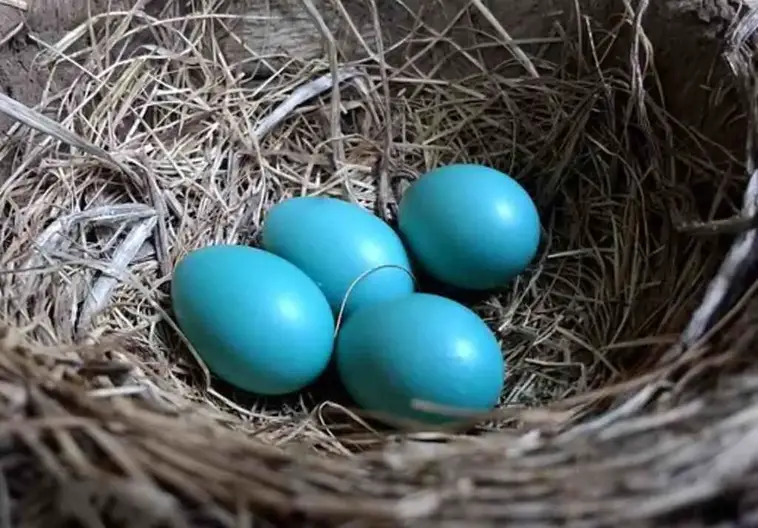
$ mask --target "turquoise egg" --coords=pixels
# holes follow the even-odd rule
[[[314,280],[324,293],[335,314],[339,313],[340,308],[350,287],[355,283],[345,306],[345,316],[357,309],[375,303],[405,296],[414,291],[413,279],[406,270],[411,271],[409,259],[401,240],[391,227],[374,215],[358,206],[338,199],[323,197],[299,197],[280,202],[268,211],[262,231],[261,243],[264,248],[293,263]],[[375,269],[356,283],[356,279]]]
[[[327,368],[332,352],[335,326],[333,314],[323,294],[312,280],[292,264],[277,256],[259,249],[238,245],[216,245],[193,251],[183,258],[175,268],[171,289],[173,309],[179,326],[211,372],[236,387],[263,395],[281,395],[299,390],[317,378]]]
[[[398,210],[399,229],[418,264],[435,279],[461,289],[484,290],[501,286],[525,270],[537,253],[540,237],[540,220],[535,204],[522,186],[506,174],[485,166],[469,164],[458,164],[438,168],[424,175],[409,187],[401,200]]]
[[[341,379],[347,391],[361,408],[395,418],[438,424],[457,420],[449,414],[414,409],[413,401],[418,400],[466,412],[487,412],[496,405],[504,385],[505,363],[497,340],[486,324],[471,310],[449,299],[431,294],[415,293],[403,298],[372,305],[356,312],[340,329],[335,349],[335,361]]]

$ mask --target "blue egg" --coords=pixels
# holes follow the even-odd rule
[[[466,412],[487,412],[496,405],[504,385],[505,363],[496,338],[483,321],[471,310],[449,299],[431,294],[415,293],[403,298],[373,305],[358,311],[345,322],[338,335],[335,351],[335,360],[340,377],[348,392],[359,406],[390,417],[429,423],[441,423],[457,420],[452,415],[415,409],[412,401],[418,400]]]
[[[413,279],[406,270],[410,271],[409,258],[399,237],[385,222],[357,205],[337,199],[322,197],[300,197],[282,201],[268,211],[262,231],[262,246],[296,265],[315,281],[324,293],[333,310],[337,314],[351,286],[355,283],[346,303],[344,314],[348,315],[360,307],[408,295],[414,291]],[[369,275],[362,275],[373,270]],[[356,279],[363,276],[356,284]]]
[[[335,326],[333,314],[323,294],[312,280],[292,264],[277,256],[259,249],[236,245],[218,245],[192,251],[176,265],[171,289],[173,309],[179,326],[211,372],[236,387],[263,395],[281,395],[299,390],[317,378],[327,367],[332,353]]]
[[[506,174],[485,166],[469,164],[456,164],[435,169],[423,176],[408,188],[399,205],[398,212],[399,229],[418,264],[435,279],[461,289],[484,290],[501,286],[525,270],[537,253],[540,237],[540,220],[535,204],[521,185]]]

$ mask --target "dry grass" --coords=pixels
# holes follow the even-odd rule
[[[623,37],[624,25],[603,32],[587,21],[579,40],[559,30],[540,41],[509,43],[503,29],[479,36],[482,48],[504,49],[500,65],[484,64],[478,48],[456,50],[453,59],[468,62],[473,74],[453,79],[421,73],[400,46],[382,56],[392,43],[373,40],[372,59],[346,63],[330,52],[326,60],[288,61],[265,79],[249,80],[220,54],[215,34],[226,19],[209,7],[182,17],[169,6],[159,21],[136,11],[99,16],[47,48],[40,59],[80,71],[75,82],[28,113],[3,97],[2,109],[41,132],[19,126],[2,146],[0,156],[13,161],[13,174],[0,188],[2,261],[0,309],[8,326],[0,352],[0,453],[0,522],[16,517],[27,526],[57,526],[62,514],[94,528],[119,519],[128,526],[251,525],[252,515],[296,513],[331,522],[395,523],[413,518],[417,524],[506,522],[583,525],[648,519],[716,497],[728,487],[755,484],[733,461],[754,457],[757,379],[748,370],[713,384],[715,373],[731,373],[756,332],[748,316],[736,309],[729,315],[740,329],[661,361],[687,323],[725,255],[721,238],[697,234],[683,223],[736,214],[745,180],[740,160],[667,115],[653,81],[644,91],[638,81],[656,71],[644,70],[639,29]],[[403,438],[377,429],[338,399],[332,402],[319,388],[292,400],[239,399],[216,387],[206,391],[208,377],[181,339],[164,311],[172,266],[187,250],[215,243],[253,243],[268,206],[290,195],[327,194],[353,200],[390,219],[403,184],[427,170],[452,161],[484,162],[511,173],[529,189],[542,212],[547,241],[539,261],[510,287],[473,305],[501,338],[510,369],[501,409],[477,428],[490,434],[421,433]],[[575,423],[619,396],[637,394],[595,421]],[[421,26],[410,40],[418,51],[433,37]],[[697,393],[706,373],[717,392]],[[709,325],[698,323],[688,335],[699,340]],[[453,51],[445,35],[432,39]]]

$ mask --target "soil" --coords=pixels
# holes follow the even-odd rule
[[[34,106],[42,100],[49,82],[48,92],[53,93],[57,91],[58,87],[72,81],[74,74],[71,69],[58,68],[51,79],[51,70],[35,60],[43,48],[38,42],[53,44],[92,15],[103,12],[129,9],[140,3],[144,4],[157,2],[137,2],[125,0],[26,0],[27,9],[23,10],[16,7],[0,4],[0,88],[4,93],[29,106]],[[13,124],[13,120],[0,113],[0,133],[5,134]]]
[[[32,105],[40,100],[47,77],[44,68],[33,68],[32,65],[38,48],[28,37],[28,29],[24,27],[25,19],[24,13],[19,9],[8,6],[0,6],[0,40],[4,42],[0,49],[0,88],[8,95],[28,105]],[[8,117],[0,114],[0,132],[5,133],[13,122]],[[10,39],[6,38],[15,33]]]
[[[743,110],[735,106],[732,76],[721,58],[725,37],[740,5],[737,0],[673,0],[661,2],[650,2],[643,21],[645,32],[654,50],[655,67],[664,87],[677,87],[664,94],[665,106],[681,122],[696,127],[709,137],[718,137],[730,151],[741,153],[744,149],[745,122],[737,115]],[[231,13],[249,15],[231,28],[237,37],[222,38],[221,45],[232,63],[245,60],[248,68],[260,68],[261,64],[252,60],[250,50],[259,51],[274,68],[288,58],[312,59],[324,54],[323,38],[300,0],[229,0],[226,6]],[[558,24],[569,29],[578,23],[574,16],[577,3],[581,8],[581,15],[610,26],[619,22],[616,14],[624,11],[624,0],[481,0],[514,39],[547,35]],[[421,15],[431,32],[443,32],[450,20],[469,4],[469,0],[447,0],[443,3],[423,0],[374,0],[378,9],[385,49],[409,36],[416,25],[416,16]],[[311,0],[338,44],[338,52],[348,59],[366,55],[359,41],[339,31],[345,27],[343,15],[333,8],[332,0]],[[450,62],[448,57],[426,53],[426,63],[416,60],[413,66],[421,70],[434,70],[436,76],[459,77],[477,72],[467,60],[461,63]],[[358,0],[342,0],[342,4],[368,45],[375,49],[373,25],[366,1]],[[488,66],[500,64],[503,59],[502,49],[478,51],[478,57]],[[468,15],[478,19],[474,24],[491,33],[497,33],[493,26],[471,8]],[[463,47],[472,44],[473,34],[452,33],[447,36]],[[643,41],[640,61],[651,59],[645,56]],[[629,50],[627,43],[619,43],[619,50]],[[628,58],[625,54],[619,61],[625,64]]]
[[[723,21],[734,17],[722,15],[721,11],[734,9],[733,0],[719,0],[711,4],[679,2],[674,9],[671,3],[656,4],[647,14],[645,27],[656,51],[657,68],[666,86],[681,87],[667,102],[671,112],[686,123],[695,125],[707,134],[732,137],[731,151],[739,151],[743,148],[744,122],[734,118],[734,100],[729,96],[716,97],[732,82],[723,64],[713,68],[696,68],[701,74],[694,79],[691,68],[681,68],[682,63],[718,63],[718,56],[724,50],[717,43],[725,30]],[[75,72],[59,67],[51,80],[51,71],[34,60],[42,49],[38,42],[54,43],[93,14],[111,11],[140,8],[154,13],[165,3],[159,0],[27,0],[27,11],[0,3],[0,90],[30,107],[39,103],[49,82],[50,93],[71,82]],[[259,20],[250,19],[232,30],[242,39],[222,39],[221,45],[231,59],[250,60],[250,49],[259,50],[265,55],[311,58],[323,53],[323,39],[299,0],[231,0],[223,7],[232,13],[255,15]],[[522,2],[483,0],[514,38],[544,34],[550,25],[570,11],[574,4],[573,0],[534,0]],[[391,30],[385,45],[403,38],[414,24],[412,15],[398,8],[396,0],[377,0],[382,26]],[[450,1],[442,11],[423,9],[424,1],[409,0],[406,4],[410,11],[423,12],[426,23],[438,31],[467,2],[459,0]],[[347,0],[344,4],[355,24],[370,42],[373,24],[362,2]],[[329,0],[312,0],[337,40],[350,48],[350,40],[340,33],[336,21],[341,16],[331,8]],[[606,19],[613,10],[614,1],[584,0],[581,4],[585,14]],[[14,122],[0,113],[0,133],[5,134]],[[354,50],[340,49],[344,56],[360,47],[356,41]],[[682,42],[671,41],[674,34]],[[266,15],[267,22],[260,21],[261,15]],[[735,129],[725,135],[724,128]],[[483,27],[492,27],[483,20]]]

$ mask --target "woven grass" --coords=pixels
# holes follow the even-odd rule
[[[749,272],[753,242],[752,152],[736,154],[669,114],[652,55],[634,8],[607,28],[576,12],[577,24],[529,41],[509,40],[503,27],[471,28],[466,21],[489,12],[475,1],[449,30],[474,34],[480,45],[459,49],[421,23],[401,43],[372,38],[364,60],[347,61],[332,49],[316,60],[258,57],[278,64],[263,77],[252,78],[223,55],[217,39],[230,19],[208,4],[189,13],[170,3],[158,17],[136,10],[96,15],[58,42],[49,42],[38,60],[78,71],[75,82],[29,109],[0,94],[0,109],[20,122],[0,148],[13,170],[0,189],[2,255],[0,357],[0,527],[103,526],[258,526],[312,523],[340,526],[562,526],[758,524],[755,466],[758,453],[758,379],[753,360],[758,333]],[[173,265],[189,250],[218,242],[253,244],[268,207],[286,197],[307,194],[333,195],[360,203],[391,222],[403,186],[428,169],[456,161],[483,162],[509,172],[529,189],[542,214],[546,242],[535,264],[505,290],[467,301],[502,340],[510,372],[499,410],[464,429],[397,432],[377,426],[344,398],[331,377],[297,397],[263,400],[235,393],[211,378],[171,324],[167,293]],[[471,71],[460,77],[415,67],[433,44]],[[737,87],[718,96],[747,102],[743,88],[751,77],[740,41],[728,49]],[[502,61],[485,64],[481,51],[501,49]],[[730,35],[750,35],[749,18]],[[374,35],[382,35],[381,16],[375,13]]]

